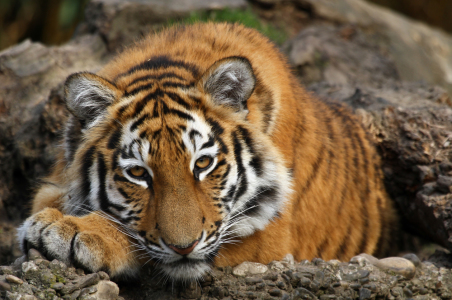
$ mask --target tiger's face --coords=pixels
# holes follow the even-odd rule
[[[246,58],[231,57],[217,61],[199,78],[184,78],[162,69],[153,74],[133,72],[125,84],[111,81],[91,73],[79,73],[68,78],[65,88],[67,105],[74,116],[66,132],[66,158],[69,162],[71,188],[64,207],[69,214],[80,215],[92,211],[102,211],[115,220],[136,244],[136,250],[142,251],[144,260],[153,260],[169,276],[176,279],[197,279],[209,270],[222,244],[231,242],[234,238],[246,236],[264,228],[282,209],[285,197],[290,190],[290,179],[283,161],[267,136],[250,122],[247,101],[252,96],[256,83],[252,67]]]

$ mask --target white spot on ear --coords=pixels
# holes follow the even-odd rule
[[[256,80],[251,65],[247,59],[236,57],[229,57],[221,60],[217,62],[207,71],[203,77],[203,85],[206,91],[210,93],[215,104],[231,107],[237,110],[237,111],[246,110],[246,100],[252,95]]]
[[[115,87],[104,79],[94,74],[88,73],[79,73],[69,76],[65,84],[65,96],[68,109],[85,125],[84,129],[94,126],[102,118],[106,111],[106,108],[113,103],[116,98]]]

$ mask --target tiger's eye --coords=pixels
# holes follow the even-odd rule
[[[130,174],[136,177],[140,177],[144,176],[146,171],[143,167],[136,166],[134,167],[129,169]]]
[[[203,169],[209,166],[212,160],[212,158],[207,156],[204,156],[196,160],[195,164],[197,168],[202,169]]]

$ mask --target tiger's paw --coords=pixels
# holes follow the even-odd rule
[[[22,250],[25,254],[29,248],[35,248],[42,252],[49,259],[57,259],[65,263],[80,267],[91,272],[105,271],[112,276],[132,276],[137,272],[138,264],[134,257],[132,245],[127,236],[117,229],[113,223],[107,219],[94,213],[81,217],[68,216],[53,208],[47,208],[28,218],[18,230],[18,236]]]

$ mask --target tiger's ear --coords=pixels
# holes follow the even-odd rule
[[[68,109],[81,123],[84,129],[88,128],[94,125],[106,112],[107,107],[113,103],[120,93],[116,86],[100,76],[86,72],[72,74],[68,77],[65,83],[64,90],[66,104]]]
[[[201,81],[204,91],[210,94],[214,103],[218,105],[223,105],[235,109],[237,112],[246,110],[246,102],[251,95],[254,89],[256,81],[250,62],[246,58],[240,57],[227,57],[216,62],[203,74]]]

